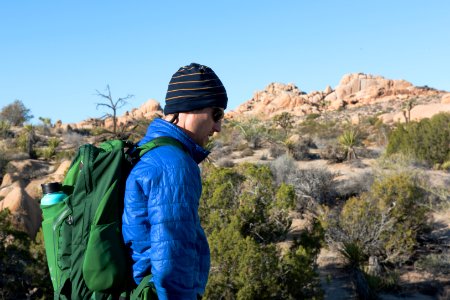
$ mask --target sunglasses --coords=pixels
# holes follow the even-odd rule
[[[217,107],[213,107],[212,114],[213,121],[217,123],[218,122],[222,119],[223,119],[224,115],[224,110],[221,108]]]

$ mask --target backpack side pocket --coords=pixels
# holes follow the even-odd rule
[[[70,217],[72,212],[70,208],[67,204],[68,196],[61,202],[51,205],[41,205],[43,216],[42,228],[43,228],[44,241],[48,265],[52,283],[55,292],[59,290],[63,285],[65,281],[69,277],[66,270],[70,269],[70,263],[65,263],[64,253],[68,249],[62,249],[66,239],[70,236],[70,230],[68,230],[66,221],[70,223]],[[70,256],[70,252],[66,254]]]

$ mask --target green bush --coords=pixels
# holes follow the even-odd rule
[[[450,160],[448,160],[444,162],[440,167],[440,169],[447,171],[450,171]]]
[[[60,139],[56,137],[51,137],[47,142],[49,147],[53,148],[57,148],[58,147],[60,143]]]
[[[226,144],[234,145],[235,143],[242,144],[241,141],[243,140],[247,141],[248,146],[253,149],[257,149],[261,147],[263,143],[269,139],[268,127],[260,120],[256,118],[249,118],[251,119],[234,120],[227,122],[224,126],[223,134],[218,138]]]
[[[450,251],[445,251],[442,253],[432,253],[420,258],[414,265],[416,269],[428,271],[429,273],[437,275],[443,275],[450,274]]]
[[[292,223],[288,214],[295,202],[296,196],[293,187],[283,184],[277,188],[268,167],[244,164],[231,168],[217,168],[209,164],[203,167],[203,191],[199,212],[202,223],[209,240],[211,251],[211,271],[205,294],[206,299],[302,299],[319,295],[317,276],[314,267],[314,263],[320,249],[320,244],[323,239],[323,233],[319,224],[315,224],[310,231],[306,231],[285,254],[275,244],[284,238]]]
[[[25,107],[22,101],[18,100],[15,100],[14,102],[2,108],[0,112],[0,120],[3,120],[8,122],[14,126],[21,126],[26,122],[32,119],[33,115],[30,114],[30,110]]]
[[[282,112],[281,114],[275,115],[272,119],[272,120],[276,126],[280,126],[284,131],[285,135],[287,135],[288,130],[293,127],[294,122],[293,115],[287,112]]]
[[[389,155],[396,153],[402,153],[408,155],[413,155],[416,159],[427,162],[429,165],[440,164],[450,159],[450,113],[441,113],[434,116],[430,119],[424,119],[419,122],[410,122],[406,124],[398,124],[396,129],[392,131],[389,137],[389,141],[386,152]]]
[[[344,245],[349,244],[354,244],[361,249],[366,257],[375,256],[381,261],[397,264],[401,264],[410,259],[418,243],[417,238],[418,234],[426,228],[426,217],[427,210],[424,205],[425,195],[423,191],[409,174],[401,173],[386,176],[374,182],[369,192],[360,196],[349,199],[342,208],[337,221],[328,221],[333,225],[329,227],[328,238]]]
[[[310,113],[312,114],[308,114],[306,117],[306,120],[314,120],[320,117],[322,115],[318,113]]]
[[[314,119],[307,119],[301,123],[297,128],[298,132],[301,136],[308,135],[314,137],[325,139],[334,139],[338,137],[343,132],[342,125],[335,121],[325,120],[321,121]]]
[[[8,121],[0,120],[0,137],[3,138],[7,138],[11,133],[10,131],[11,127],[10,123]]]
[[[30,240],[27,234],[18,230],[13,221],[13,216],[8,209],[0,211],[0,268],[2,271],[0,278],[0,298],[5,299],[45,299],[45,297],[51,295],[53,291],[46,261],[42,236],[42,232],[38,233],[35,241]]]

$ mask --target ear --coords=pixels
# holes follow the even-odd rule
[[[176,113],[172,114],[166,115],[164,119],[169,122],[175,124],[177,124],[179,120],[179,113]]]

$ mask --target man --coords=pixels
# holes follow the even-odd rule
[[[182,67],[173,75],[168,87],[164,109],[165,119],[155,119],[150,125],[146,135],[139,144],[148,142],[158,137],[170,137],[181,143],[184,149],[172,145],[160,146],[144,154],[127,179],[123,220],[123,233],[124,239],[132,254],[134,279],[138,284],[147,275],[151,273],[153,282],[159,299],[196,299],[204,293],[210,266],[210,255],[208,243],[204,232],[201,227],[198,212],[199,201],[201,194],[201,179],[198,164],[208,156],[209,152],[203,148],[211,135],[221,130],[221,123],[228,100],[225,88],[213,70],[205,66],[193,63],[188,66]]]

